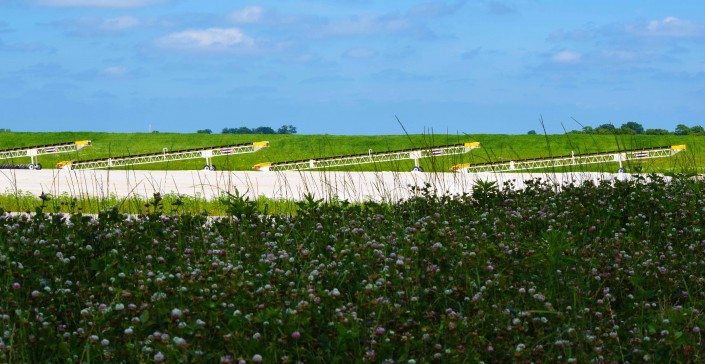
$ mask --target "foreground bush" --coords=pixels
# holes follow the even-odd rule
[[[466,196],[445,196],[425,188],[410,200],[395,205],[330,203],[307,199],[295,216],[261,216],[249,202],[235,197],[230,206],[231,217],[209,222],[204,215],[162,216],[157,212],[130,219],[111,209],[95,217],[44,214],[0,217],[0,360],[4,362],[313,362],[564,362],[703,362],[702,330],[704,326],[705,284],[704,183],[677,178],[670,182],[653,176],[626,182],[569,185],[559,188],[536,180],[520,191],[484,183]]]

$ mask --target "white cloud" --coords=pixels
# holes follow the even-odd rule
[[[228,15],[228,19],[233,22],[243,24],[248,24],[255,23],[260,21],[265,12],[264,8],[257,6],[251,6],[238,11],[233,12]]]
[[[646,36],[677,37],[692,37],[705,36],[705,27],[691,22],[679,19],[675,17],[670,16],[660,20],[651,20],[648,24],[641,26],[634,26],[629,28],[630,31],[639,35]]]
[[[254,41],[236,28],[209,28],[200,30],[189,30],[168,35],[157,40],[157,44],[163,47],[168,48],[191,50],[223,50],[232,49],[237,46],[249,46],[254,44]]]
[[[574,63],[580,61],[580,60],[582,56],[580,53],[571,51],[560,51],[562,52],[555,53],[551,58],[553,62],[560,63]]]
[[[109,18],[85,18],[74,21],[70,25],[82,28],[88,28],[96,30],[111,31],[118,31],[136,27],[141,25],[141,21],[137,18],[129,16],[121,16],[123,17]]]
[[[113,66],[103,69],[103,73],[106,75],[116,77],[125,75],[127,73],[127,69],[125,67],[119,66]]]
[[[101,7],[124,8],[128,8],[141,7],[164,2],[167,0],[35,0],[34,2],[39,5],[59,7]]]

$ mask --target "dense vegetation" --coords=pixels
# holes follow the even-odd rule
[[[636,135],[640,134],[651,135],[696,135],[701,136],[705,135],[705,128],[700,125],[696,125],[689,127],[684,124],[677,124],[673,132],[664,129],[656,128],[655,129],[651,128],[646,129],[640,124],[633,121],[622,124],[618,129],[614,124],[608,123],[600,125],[596,127],[588,126],[583,126],[581,130],[572,130],[568,133],[575,134],[587,134],[610,135]],[[535,130],[530,130],[527,134],[537,134]]]
[[[233,195],[228,208],[229,217],[210,221],[203,214],[164,215],[157,200],[141,216],[129,217],[108,209],[96,217],[47,214],[0,216],[0,362],[264,362],[268,363],[363,362],[405,363],[440,362],[703,362],[705,354],[702,338],[705,321],[705,182],[682,178],[668,180],[654,175],[626,181],[574,184],[558,187],[536,180],[520,191],[483,182],[463,196],[436,195],[431,186],[418,191],[415,198],[394,204],[301,201],[297,215],[262,215],[251,202]]]
[[[0,149],[91,139],[94,145],[74,153],[40,156],[39,161],[45,168],[52,168],[59,162],[65,160],[81,160],[150,153],[160,153],[165,148],[171,151],[203,147],[236,144],[267,140],[271,146],[256,153],[214,158],[218,170],[251,170],[253,165],[263,162],[272,162],[392,150],[479,141],[481,148],[463,155],[420,160],[423,170],[445,172],[454,164],[506,160],[598,152],[682,144],[686,144],[689,150],[672,158],[643,160],[637,164],[626,166],[628,172],[635,172],[637,167],[644,172],[702,173],[705,166],[705,137],[694,135],[600,135],[586,134],[538,135],[420,135],[352,136],[277,134],[202,134],[136,133],[131,134],[76,132],[48,133],[12,133],[0,133]],[[202,170],[205,161],[197,159],[167,163],[150,164],[130,167],[136,169],[177,170]],[[412,160],[391,163],[351,166],[346,169],[356,171],[410,171],[413,166]],[[580,167],[579,170],[606,171],[614,172],[618,168],[614,165]],[[28,163],[29,158],[19,158],[14,163]]]

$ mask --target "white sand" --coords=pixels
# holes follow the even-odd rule
[[[78,171],[47,169],[43,170],[0,170],[0,193],[39,195],[45,193],[56,196],[65,194],[77,197],[105,197],[114,196],[118,198],[135,197],[151,198],[154,193],[188,195],[211,199],[236,191],[251,198],[262,196],[278,199],[300,199],[307,194],[326,199],[334,197],[351,201],[371,200],[380,201],[394,201],[412,196],[411,186],[423,187],[428,182],[436,191],[457,194],[471,191],[476,180],[496,181],[502,186],[504,182],[515,180],[515,187],[521,188],[526,180],[541,178],[559,185],[572,181],[576,182],[632,178],[626,174],[592,173],[549,174],[541,173],[505,173],[501,174],[485,173],[475,174],[455,173],[348,172],[292,171],[288,172],[208,171],[154,171],[98,170]]]

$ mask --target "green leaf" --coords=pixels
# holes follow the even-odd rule
[[[150,318],[150,316],[149,311],[144,311],[140,316],[140,321],[144,324],[148,322]]]

